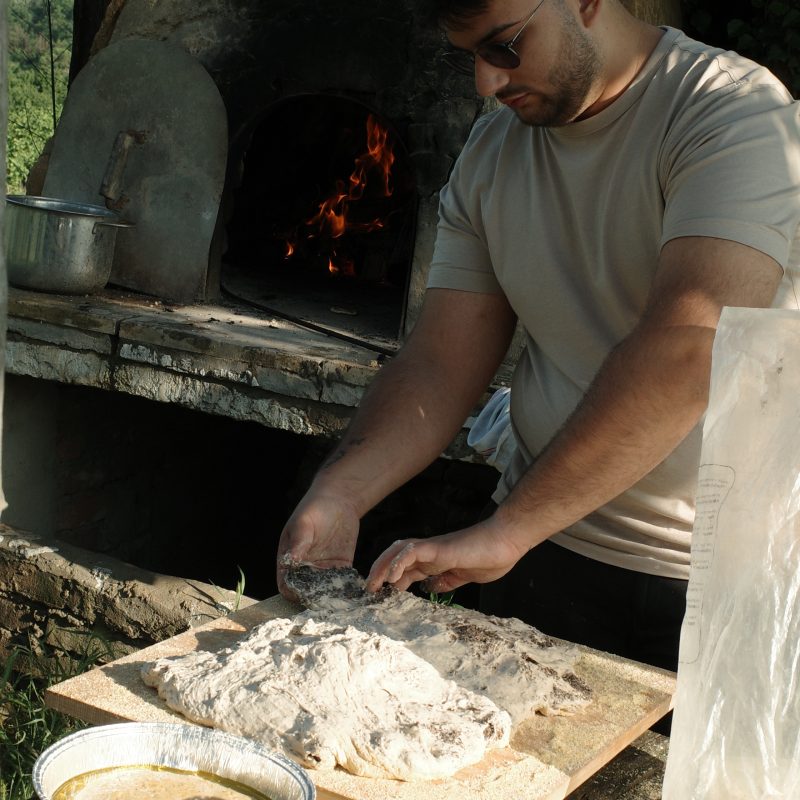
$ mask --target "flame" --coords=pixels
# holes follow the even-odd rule
[[[345,233],[347,226],[346,219],[347,207],[349,203],[349,195],[344,190],[344,182],[337,179],[335,192],[320,204],[317,214],[307,221],[306,225],[317,230],[309,234],[309,238],[325,232],[332,238],[339,238]]]
[[[333,260],[338,257],[334,251],[328,262],[328,270],[330,274],[337,275],[341,274],[351,278],[356,276],[355,262],[351,259],[346,257],[341,257],[338,264]]]
[[[386,223],[380,218],[358,223],[347,218],[351,204],[363,198],[368,182],[373,193],[381,197],[390,197],[394,191],[391,182],[391,170],[395,160],[393,149],[388,142],[389,136],[388,130],[371,113],[366,120],[367,145],[365,152],[356,157],[353,170],[347,181],[337,180],[333,192],[319,204],[317,212],[305,222],[308,239],[326,236],[332,239],[340,238],[349,231],[369,232],[383,228]],[[345,259],[340,267],[334,261],[335,253],[329,261],[328,271],[335,274],[355,275],[355,263]],[[293,243],[287,240],[285,258],[289,258],[295,251]]]
[[[392,148],[387,145],[388,135],[388,129],[380,124],[373,115],[369,115],[367,122],[368,150],[370,160],[382,173],[382,181],[383,185],[382,196],[387,197],[392,195],[393,189],[390,182],[391,170],[395,157]]]

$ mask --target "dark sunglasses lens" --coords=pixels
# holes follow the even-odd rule
[[[520,59],[516,52],[505,46],[488,44],[479,48],[477,52],[480,58],[496,68],[509,70],[519,67],[520,63]]]
[[[471,53],[463,51],[447,51],[442,54],[442,58],[448,66],[460,73],[468,75],[474,75],[474,58]]]

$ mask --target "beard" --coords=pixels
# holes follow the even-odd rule
[[[602,64],[600,55],[595,44],[570,13],[564,8],[561,15],[562,23],[558,48],[559,56],[548,75],[548,82],[554,89],[550,92],[531,92],[537,101],[514,111],[522,123],[537,127],[556,127],[569,124],[582,114],[590,104],[588,100],[593,88],[597,84]]]

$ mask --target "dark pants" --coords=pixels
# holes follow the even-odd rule
[[[680,631],[685,609],[687,581],[641,573],[608,565],[574,553],[547,540],[534,548],[502,579],[480,587],[479,606],[481,611],[499,616],[514,616],[550,635],[669,670],[677,671]],[[663,733],[669,733],[669,718],[653,728]]]

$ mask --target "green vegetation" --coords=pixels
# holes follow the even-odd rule
[[[110,646],[95,635],[78,632],[85,637],[80,652],[74,660],[63,660],[44,650],[40,644],[15,648],[4,662],[0,661],[0,800],[28,800],[34,796],[31,774],[36,759],[50,745],[69,733],[84,728],[85,724],[45,707],[44,694],[47,687],[85,671],[96,664],[113,659],[114,654]]]
[[[800,9],[795,0],[731,0],[726,5],[726,14],[718,14],[708,0],[682,0],[682,9],[685,23],[684,28],[688,34],[714,45],[733,50],[766,66],[782,80],[795,97],[800,97]]]
[[[239,576],[234,591],[235,595],[233,601],[224,599],[228,593],[219,588],[213,581],[209,581],[216,591],[220,599],[216,601],[217,609],[224,613],[231,613],[239,610],[244,593],[246,582],[246,577],[241,567],[237,565]]]
[[[10,0],[8,11],[9,52],[8,57],[8,115],[7,192],[23,192],[27,175],[54,130],[54,121],[60,114],[67,88],[72,38],[72,0]]]
[[[441,594],[433,592],[429,593],[429,600],[432,602],[457,608],[462,608],[464,607],[453,602],[455,591],[451,591],[446,593]]]

